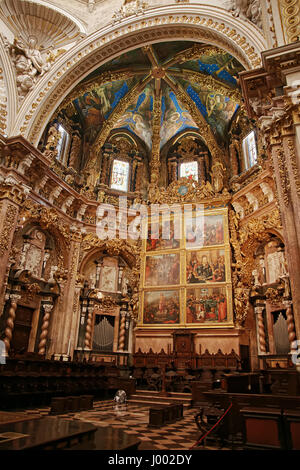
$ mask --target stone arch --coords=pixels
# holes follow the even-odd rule
[[[83,248],[86,253],[87,254],[83,254],[81,261],[79,265],[79,273],[82,274],[85,268],[92,258],[98,253],[105,251],[107,256],[120,256],[128,265],[132,269],[137,268],[137,259],[135,255],[135,250],[132,249],[128,243],[122,240],[118,239],[113,240],[109,241],[102,241],[95,237],[95,239],[97,242],[95,246],[87,246],[86,250]]]
[[[260,54],[266,47],[266,42],[261,33],[252,23],[233,18],[231,14],[217,7],[185,5],[185,15],[182,14],[182,5],[161,7],[146,11],[142,18],[127,19],[116,25],[100,30],[84,40],[58,59],[54,65],[51,72],[41,79],[38,86],[25,99],[14,129],[13,134],[22,133],[32,144],[37,145],[46,124],[56,109],[70,90],[70,85],[74,86],[99,66],[123,53],[139,47],[167,40],[188,40],[207,43],[223,48],[237,58],[248,69],[260,66],[261,62]]]
[[[21,237],[27,227],[35,227],[40,229],[41,231],[49,233],[53,238],[57,252],[58,260],[58,266],[61,271],[67,268],[69,260],[69,250],[68,250],[70,241],[68,228],[63,224],[59,222],[56,212],[50,209],[42,208],[42,210],[31,203],[26,204],[26,202],[20,214],[21,228],[14,234],[14,241]]]

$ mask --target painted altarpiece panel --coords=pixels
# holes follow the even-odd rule
[[[231,262],[228,221],[228,208],[204,209],[204,221],[200,225],[202,232],[193,241],[187,237],[189,229],[193,229],[194,236],[199,224],[195,226],[182,216],[181,224],[182,236],[174,248],[167,248],[163,245],[154,246],[150,237],[144,243],[144,252],[142,256],[142,264],[140,308],[138,327],[157,328],[182,328],[233,327],[231,270]],[[151,234],[151,222],[149,221],[148,235]],[[156,225],[161,232],[162,223]],[[159,249],[160,253],[152,253]],[[173,233],[171,229],[171,238]]]

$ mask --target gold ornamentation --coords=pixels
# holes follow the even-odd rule
[[[272,288],[268,288],[265,295],[267,300],[272,304],[277,304],[282,302],[282,297],[283,293],[282,290],[280,290]]]
[[[299,40],[300,30],[300,4],[299,0],[280,0],[279,4],[284,21],[285,25],[285,32],[287,40],[287,43],[291,43],[295,42]]]
[[[171,37],[174,29],[174,35],[190,40],[211,42],[224,49],[237,58],[246,68],[250,67],[255,68],[261,66],[261,60],[260,56],[249,42],[235,30],[228,27],[223,23],[213,21],[209,18],[201,18],[196,15],[186,15],[183,21],[189,25],[176,25],[182,19],[177,16],[168,15],[161,18],[161,23],[167,22],[167,26],[162,26],[158,29],[151,30],[153,19],[142,20],[136,25],[135,30],[143,30],[134,36],[127,26],[114,32],[110,44],[114,49],[114,54],[121,53],[125,48],[138,46],[143,39],[140,35],[147,34],[145,41],[150,42],[157,39],[159,33],[160,41]],[[20,129],[20,133],[25,133],[34,115],[35,120],[30,129],[28,140],[35,142],[51,110],[55,111],[57,103],[62,95],[66,93],[72,81],[78,80],[78,76],[88,72],[92,64],[111,58],[111,47],[107,47],[109,36],[102,38],[102,43],[98,37],[94,43],[89,44],[74,57],[72,64],[73,69],[67,74],[67,70],[71,68],[71,62],[66,61],[66,66],[62,69],[65,76],[62,82],[61,78],[62,72],[57,72],[40,92],[39,97],[34,101],[25,118]],[[41,102],[46,95],[47,99],[41,107]],[[40,106],[40,112],[36,113],[36,106]],[[126,35],[126,41],[119,40]],[[60,79],[60,87],[55,86]],[[205,31],[202,27],[206,27],[210,29]],[[197,26],[191,26],[191,22]],[[96,46],[97,52],[93,51]],[[53,90],[49,96],[50,89]],[[51,102],[51,109],[48,108]],[[78,67],[74,67],[77,63]]]
[[[245,288],[245,286],[241,283],[239,283],[237,287],[234,288],[234,298],[235,314],[235,318],[237,326],[242,327],[247,317],[249,311],[250,305],[250,300],[249,296],[250,292],[250,289]]]
[[[14,205],[10,204],[7,208],[5,216],[5,218],[3,221],[3,227],[2,231],[0,235],[0,256],[3,256],[10,248],[10,242],[12,234],[13,233],[17,215],[18,211],[17,207]]]
[[[247,222],[247,224],[242,227],[239,232],[239,239],[242,246],[249,238],[254,236],[259,237],[260,235],[264,236],[266,231],[273,228],[278,229],[282,228],[281,217],[278,207],[271,212],[259,218],[251,219]]]
[[[32,301],[33,299],[41,290],[40,286],[36,283],[25,284],[26,294],[26,296],[29,301]]]
[[[300,198],[300,182],[299,171],[298,167],[294,141],[289,139],[288,142],[289,156],[293,173],[297,193]]]
[[[95,304],[95,309],[99,310],[100,309],[110,309],[114,308],[119,305],[118,304],[117,300],[110,296],[106,295],[102,297],[97,296],[101,292],[99,291],[95,290],[91,292],[89,296],[91,299],[95,299],[97,302],[97,304]]]
[[[70,229],[69,225],[65,224],[63,220],[59,215],[57,211],[53,208],[48,208],[39,205],[28,199],[23,205],[19,217],[27,222],[29,221],[36,220],[40,224],[42,228],[47,229],[54,229],[62,235],[67,246],[69,246],[70,240]]]
[[[224,189],[223,193],[216,193],[209,180],[202,184],[187,178],[181,178],[169,184],[168,188],[159,188],[150,184],[148,198],[151,203],[164,203],[168,204],[177,203],[191,203],[191,202],[208,204],[213,203],[217,205],[224,205],[229,202],[231,197],[226,189]]]
[[[157,184],[159,178],[160,166],[160,143],[161,121],[161,97],[159,93],[158,97],[156,94],[154,101],[153,110],[152,133],[153,131],[152,140],[152,149],[151,164],[150,162],[151,168],[151,183]]]
[[[287,173],[287,164],[286,160],[285,155],[282,149],[278,149],[277,152],[277,156],[279,169],[280,179],[280,183],[282,191],[283,197],[284,202],[286,206],[288,206],[290,201],[289,190],[290,192],[290,184]]]

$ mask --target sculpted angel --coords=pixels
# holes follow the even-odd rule
[[[16,38],[14,42],[14,47],[24,54],[26,58],[30,60],[33,66],[37,73],[41,76],[50,69],[50,65],[43,57],[37,45],[37,38],[34,36],[29,36],[27,44],[20,38]]]

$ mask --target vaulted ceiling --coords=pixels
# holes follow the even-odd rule
[[[243,70],[243,66],[227,52],[213,46],[183,41],[159,43],[140,48],[122,55],[100,67],[74,88],[62,103],[56,113],[55,117],[65,118],[74,127],[78,129],[90,144],[100,139],[102,134],[109,130],[124,129],[140,138],[150,151],[152,142],[154,115],[159,111],[160,121],[160,144],[161,148],[177,134],[189,129],[202,131],[208,125],[217,143],[222,147],[226,142],[230,125],[241,103],[241,96],[238,84],[238,73]]]

